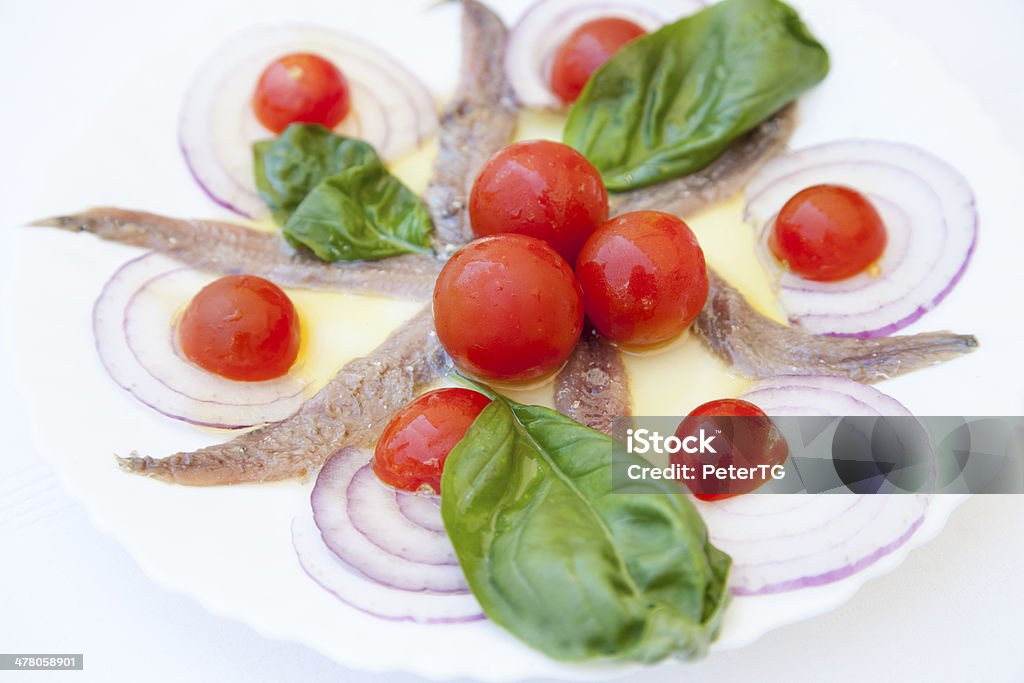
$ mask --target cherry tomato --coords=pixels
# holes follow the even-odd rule
[[[469,203],[469,214],[474,233],[478,236],[512,232],[539,238],[551,244],[570,264],[574,263],[582,244],[608,218],[608,196],[599,172],[584,156],[567,145],[547,140],[533,140],[513,144],[499,151],[485,164],[472,187]]]
[[[773,255],[795,274],[811,280],[824,281],[842,280],[862,272],[881,257],[887,242],[885,227],[877,211],[861,193],[849,188],[832,185],[818,185],[804,189],[792,197],[781,209],[769,234],[768,245]]]
[[[475,240],[453,255],[442,270],[435,285],[433,300],[435,325],[440,341],[459,368],[482,379],[515,382],[529,381],[547,375],[561,366],[573,350],[581,334],[583,322],[582,293],[570,267],[546,242],[522,235],[504,234]]]
[[[625,44],[647,33],[642,27],[625,19],[609,17],[592,20],[583,24],[572,33],[556,51],[552,65],[550,86],[553,92],[566,104],[570,104],[576,100],[592,74]]]
[[[348,114],[350,107],[350,91],[348,81],[336,66],[318,55],[307,53],[292,53],[279,58],[266,67],[259,79],[253,98],[254,113],[261,123],[274,133],[280,133],[291,123],[316,123],[332,129]]]
[[[444,388],[428,392],[418,397],[397,413],[387,425],[376,446],[372,466],[373,471],[385,483],[400,490],[441,492],[441,477],[444,463],[450,451],[464,436],[478,415],[491,402],[488,397],[478,392],[461,388]]]
[[[576,273],[583,290],[587,316],[598,331],[614,342],[632,346],[646,346],[668,341],[688,327],[699,313],[707,298],[709,286],[704,255],[692,231],[682,220],[669,214],[653,211],[638,211],[614,218],[601,227],[584,245],[576,265]]]
[[[694,436],[700,441],[700,432],[715,437],[712,445],[716,453],[691,453],[681,451],[670,456],[673,464],[695,467],[693,479],[684,480],[697,499],[708,501],[720,500],[753,491],[770,479],[770,467],[784,463],[788,455],[788,446],[783,435],[762,410],[752,403],[738,399],[719,399],[697,406],[680,424],[675,434],[678,439]],[[747,468],[760,465],[767,465],[766,475],[749,479],[702,477],[702,467],[707,464],[726,469],[731,465],[737,468]]]
[[[290,299],[278,286],[260,277],[249,275],[233,275],[220,278],[203,288],[189,303],[177,325],[180,349],[190,361],[209,371],[233,380],[258,381],[281,376],[287,372],[297,357],[300,345],[300,327],[297,313]]]

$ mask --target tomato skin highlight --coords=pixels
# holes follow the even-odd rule
[[[639,211],[621,215],[607,222],[584,245],[576,265],[577,276],[583,289],[587,316],[598,331],[611,341],[630,346],[647,346],[665,342],[677,336],[693,322],[707,299],[709,287],[706,265],[703,253],[694,234],[682,220],[670,214],[653,211]]]
[[[770,473],[766,478],[730,479],[702,478],[700,469],[705,463],[724,468],[734,465],[739,469],[761,465],[782,465],[788,457],[788,445],[784,437],[768,416],[754,404],[740,399],[718,399],[703,404],[694,409],[679,425],[674,435],[681,440],[689,436],[698,436],[702,428],[706,434],[716,434],[714,454],[687,453],[683,450],[670,456],[672,464],[694,466],[696,479],[683,480],[697,499],[708,502],[726,499],[753,491],[770,479]]]
[[[478,415],[492,400],[486,396],[473,390],[461,388],[442,388],[422,394],[398,412],[389,422],[377,443],[371,467],[380,480],[397,489],[416,492],[428,489],[435,493],[441,493],[441,477],[445,461],[450,451],[464,436]]]
[[[574,263],[582,244],[608,218],[608,195],[599,172],[582,154],[564,144],[547,140],[533,140],[515,143],[500,150],[483,166],[472,187],[469,202],[469,217],[474,232],[478,237],[504,233],[518,233],[546,241],[570,263]]]
[[[522,235],[505,234],[474,240],[454,254],[442,270],[435,285],[433,304],[435,325],[440,341],[460,369],[479,378],[507,382],[523,382],[538,379],[558,369],[570,355],[579,339],[583,324],[582,293],[570,266],[546,242]]]
[[[351,95],[347,79],[335,65],[320,56],[310,53],[292,53],[279,58],[266,67],[259,79],[252,99],[254,114],[264,126],[276,134],[280,133],[291,123],[313,123],[333,128],[341,122],[349,112]]]
[[[249,275],[233,275],[220,278],[201,289],[187,306],[178,323],[178,339],[181,350],[187,359],[206,370],[230,379],[242,381],[261,381],[281,376],[288,372],[298,355],[301,339],[299,319],[293,304],[286,294],[274,284],[260,277]]]
[[[769,234],[768,245],[771,252],[791,272],[807,279],[819,281],[837,281],[859,274],[881,258],[887,243],[887,236],[884,224],[876,209],[860,192],[846,187],[831,185],[818,185],[804,189],[788,200],[777,216]]]
[[[550,84],[552,90],[564,104],[572,104],[579,96],[591,75],[625,44],[647,33],[642,27],[623,18],[607,17],[588,21],[576,29],[556,51],[552,64]]]

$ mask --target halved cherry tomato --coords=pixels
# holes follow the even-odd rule
[[[624,45],[640,36],[645,35],[646,31],[637,24],[622,18],[607,17],[593,20],[585,23],[575,30],[556,51],[552,65],[551,80],[551,89],[566,104],[570,104],[576,100],[592,74]]]
[[[441,492],[441,477],[445,461],[450,451],[464,436],[480,412],[489,404],[491,399],[478,392],[462,388],[444,388],[428,392],[418,397],[397,413],[387,425],[376,446],[372,466],[373,471],[385,483],[400,490]]]
[[[709,285],[704,255],[693,232],[682,220],[669,214],[653,211],[639,211],[622,215],[607,222],[584,245],[576,265],[576,273],[583,290],[587,316],[597,330],[610,340],[630,346],[646,346],[668,341],[686,329],[698,315],[707,298]]]
[[[178,337],[181,350],[190,361],[209,371],[233,380],[250,381],[266,380],[285,374],[296,360],[300,346],[300,327],[297,313],[292,302],[280,288],[265,279],[250,275],[233,275],[220,278],[200,290],[186,308],[178,324]]]
[[[522,235],[505,234],[474,240],[452,256],[442,270],[435,285],[433,307],[436,330],[442,344],[459,368],[482,379],[519,382],[540,378],[559,368],[569,356],[579,339],[583,323],[583,306],[580,288],[569,265],[546,242]]]
[[[881,257],[887,242],[887,236],[883,222],[874,206],[858,191],[845,187],[833,185],[818,185],[804,189],[792,197],[781,209],[769,234],[768,245],[774,256],[793,273],[810,280],[833,281],[845,279],[862,272]]]
[[[312,53],[292,53],[279,58],[271,63],[262,73],[253,96],[253,106],[255,115],[264,126],[275,133],[280,133],[291,123],[317,123],[329,128],[335,127],[348,114],[350,107],[350,91],[348,81],[337,67],[326,59]]]
[[[486,163],[476,179],[470,194],[469,217],[474,232],[478,237],[508,232],[522,234],[546,241],[572,265],[583,243],[608,218],[608,196],[599,172],[584,156],[567,145],[547,140],[534,140],[515,143],[501,150]]]
[[[788,456],[788,445],[784,437],[768,416],[754,404],[740,399],[719,399],[702,404],[692,411],[679,425],[675,434],[680,440],[693,436],[699,444],[701,431],[707,436],[714,436],[713,446],[715,453],[687,453],[682,450],[670,457],[673,464],[692,466],[695,478],[683,480],[697,499],[707,501],[720,500],[753,491],[770,479],[770,467],[784,463]],[[727,469],[731,464],[738,469],[762,465],[767,467],[766,474],[751,479],[702,477],[702,466],[706,464]]]

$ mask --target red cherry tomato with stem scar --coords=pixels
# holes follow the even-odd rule
[[[350,108],[350,89],[347,79],[333,63],[315,54],[307,53],[292,53],[276,59],[262,72],[254,93],[252,102],[255,115],[264,126],[274,133],[279,133],[292,123],[315,123],[332,129],[345,118]]]

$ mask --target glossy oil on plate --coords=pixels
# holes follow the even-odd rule
[[[626,668],[603,665],[571,666],[549,661],[488,622],[438,627],[380,621],[339,604],[303,574],[290,547],[290,519],[308,510],[309,482],[193,490],[120,474],[110,456],[135,450],[155,456],[195,448],[229,436],[171,421],[144,408],[111,382],[98,362],[90,330],[91,306],[107,277],[138,251],[87,237],[18,227],[19,221],[107,203],[181,216],[224,216],[192,183],[176,148],[175,121],[182,94],[197,65],[231,32],[258,21],[300,20],[354,32],[383,47],[420,75],[442,103],[453,89],[458,67],[458,10],[452,5],[431,8],[423,1],[377,3],[263,2],[227,4],[181,2],[161,16],[158,33],[135,5],[112,0],[94,13],[119,17],[122,41],[95,39],[87,45],[69,43],[65,60],[86,49],[85,62],[113,66],[78,83],[68,70],[67,102],[46,95],[63,84],[36,83],[45,104],[37,131],[11,143],[30,160],[21,170],[33,178],[31,193],[18,204],[35,214],[4,217],[0,239],[4,278],[4,326],[16,353],[0,362],[12,364],[32,416],[31,429],[40,454],[54,466],[69,491],[85,505],[97,526],[118,539],[156,583],[197,600],[213,613],[242,621],[267,636],[303,643],[354,669],[407,672],[435,678],[464,676],[497,681],[547,676],[580,679],[610,677]],[[982,348],[968,357],[880,385],[917,414],[998,414],[1023,410],[1020,389],[1000,380],[1024,334],[1021,316],[1002,317],[999,298],[1021,278],[1012,257],[1023,252],[1013,198],[1024,184],[1021,165],[967,90],[951,81],[913,39],[895,32],[848,2],[805,1],[794,3],[832,55],[832,70],[824,84],[802,99],[794,147],[837,138],[874,137],[914,143],[933,151],[961,170],[975,188],[981,220],[980,237],[973,264],[950,297],[907,331],[950,329],[977,334]],[[734,599],[716,648],[740,648],[773,628],[828,611],[848,600],[867,579],[895,569],[909,551],[938,533],[959,499],[941,496],[907,546],[856,575],[835,584],[771,596]],[[371,316],[365,302],[353,303],[350,314],[317,330],[339,362],[373,348],[380,335],[362,332]],[[29,153],[45,127],[65,141],[53,155]],[[414,312],[414,304],[381,304],[394,323]],[[494,2],[507,21],[516,19],[527,2]]]

